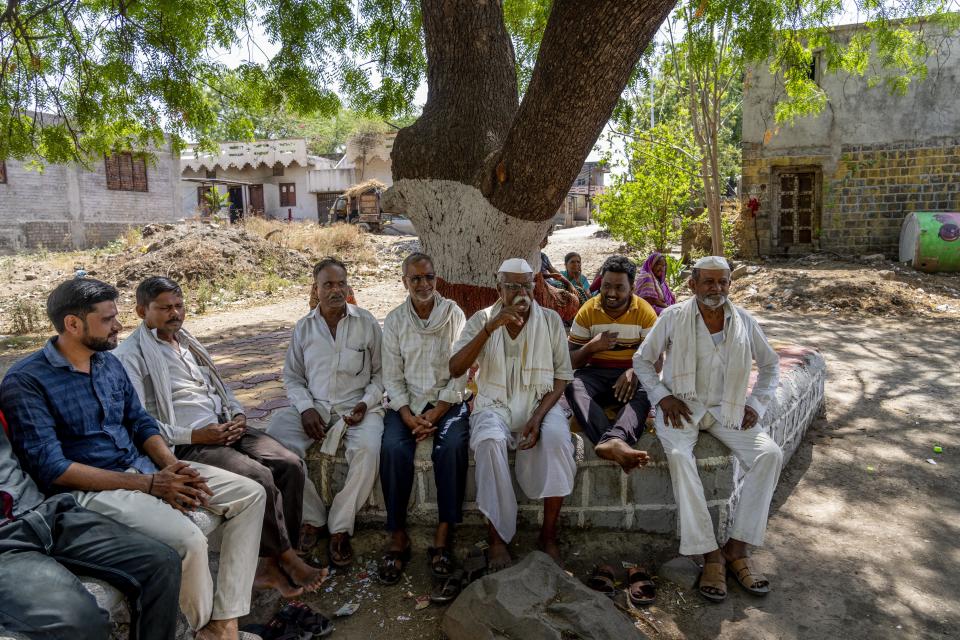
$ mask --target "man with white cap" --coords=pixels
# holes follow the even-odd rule
[[[651,403],[657,407],[656,430],[668,460],[680,522],[680,552],[685,555],[704,554],[704,567],[699,584],[700,594],[712,601],[722,601],[726,596],[726,571],[730,572],[747,591],[757,596],[769,593],[769,581],[753,567],[747,555],[747,545],[762,545],[770,504],[782,465],[782,450],[758,424],[778,387],[779,359],[751,314],[729,302],[730,268],[724,257],[710,256],[696,261],[688,285],[695,295],[684,303],[666,308],[634,357],[634,365]],[[707,431],[727,446],[748,471],[726,544],[719,549],[693,452],[700,431]],[[747,393],[753,360],[758,366],[758,377],[748,397]],[[665,352],[662,380],[654,365]]]
[[[454,348],[449,367],[452,377],[462,376],[474,363],[479,365],[476,381],[478,391],[470,424],[470,445],[475,457],[478,508],[488,519],[490,569],[498,570],[512,563],[507,546],[516,533],[517,505],[509,468],[508,449],[517,449],[515,466],[518,484],[528,498],[544,500],[543,524],[537,546],[559,562],[560,551],[557,539],[557,526],[564,497],[572,492],[576,469],[573,446],[566,417],[556,404],[568,383],[573,377],[566,337],[560,315],[533,302],[534,272],[524,259],[506,259],[497,272],[499,300],[493,305],[472,315]]]

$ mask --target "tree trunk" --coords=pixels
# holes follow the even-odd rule
[[[529,88],[519,106],[514,56],[500,0],[422,0],[422,8],[428,67],[428,98],[418,122],[399,131],[392,154],[394,184],[384,197],[385,210],[406,212],[419,233],[425,251],[434,257],[436,270],[445,283],[440,289],[471,313],[493,299],[496,268],[507,257],[524,257],[539,271],[539,243],[552,224],[552,220],[615,105],[640,55],[673,5],[673,0],[598,0],[588,3],[554,0]]]

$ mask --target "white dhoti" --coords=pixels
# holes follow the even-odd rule
[[[73,492],[80,505],[109,517],[172,547],[179,553],[182,563],[182,576],[179,604],[190,626],[196,631],[212,620],[228,620],[249,614],[254,579],[257,566],[266,498],[265,489],[255,481],[225,470],[198,462],[189,462],[190,466],[201,474],[214,494],[209,500],[207,510],[223,517],[220,559],[215,592],[210,570],[206,535],[189,518],[158,498],[138,491],[121,490]]]
[[[515,465],[518,485],[529,499],[567,496],[572,492],[576,470],[573,445],[566,417],[558,406],[554,406],[547,414],[541,426],[539,442],[532,449],[524,450],[517,449],[518,432],[512,432],[503,417],[493,410],[482,410],[470,416],[470,446],[475,458],[475,465],[478,509],[487,517],[503,540],[509,543],[516,533],[518,507],[511,477],[508,455],[508,449],[516,449]]]
[[[656,421],[656,431],[667,457],[680,524],[680,553],[684,555],[703,554],[717,549],[719,545],[714,532],[693,450],[701,431],[707,431],[727,446],[747,470],[729,537],[757,546],[762,545],[765,533],[771,500],[781,471],[783,457],[782,450],[759,425],[745,431],[721,427],[710,413],[705,414],[697,428],[686,426],[682,429],[676,429],[664,424],[662,414],[659,410]]]
[[[303,523],[319,527],[327,524],[330,534],[346,532],[353,536],[356,514],[367,500],[375,484],[379,463],[379,455],[383,431],[383,415],[368,411],[361,422],[354,426],[343,428],[341,438],[344,444],[345,456],[349,467],[344,486],[335,496],[328,513],[312,479],[308,475],[305,484],[303,510]],[[293,406],[276,412],[266,431],[304,460],[308,448],[315,442],[303,431],[300,414]]]

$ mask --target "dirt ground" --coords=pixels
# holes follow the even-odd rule
[[[729,599],[721,605],[709,605],[693,593],[660,581],[660,602],[647,610],[637,626],[652,638],[793,639],[960,638],[960,505],[960,339],[959,276],[934,277],[895,272],[893,281],[876,275],[891,266],[814,260],[805,262],[765,263],[757,273],[734,283],[734,298],[755,313],[771,341],[817,347],[828,363],[827,418],[815,423],[784,471],[774,499],[765,546],[754,553],[760,567],[770,577],[774,591],[765,599],[751,598],[731,583]],[[361,608],[353,617],[336,619],[337,637],[438,638],[442,608],[415,609],[415,597],[428,593],[430,586],[425,557],[430,531],[414,530],[415,555],[403,584],[388,588],[376,584],[373,566],[386,537],[381,530],[359,530],[354,547],[362,558],[353,569],[334,576],[321,592],[303,599],[328,615],[346,602],[360,602]],[[635,534],[565,532],[567,569],[583,578],[595,561],[661,563],[676,555],[676,540]],[[213,339],[228,328],[256,331],[290,325],[306,311],[306,291],[292,288],[265,305],[246,303],[188,320],[190,329],[201,338]],[[396,268],[403,253],[413,248],[414,238],[376,239],[379,267],[356,288],[359,302],[380,318],[404,298]],[[557,265],[569,249],[583,253],[585,272],[591,273],[618,244],[582,228],[554,233],[546,252]],[[484,537],[482,530],[461,529],[457,542],[461,553]],[[0,355],[0,371],[23,354],[25,345],[17,342]],[[260,597],[253,617],[262,622],[276,607],[275,601]],[[532,550],[535,531],[521,531],[517,553]],[[839,304],[841,298],[866,304]],[[826,287],[841,284],[847,293]],[[906,302],[892,300],[899,291]]]

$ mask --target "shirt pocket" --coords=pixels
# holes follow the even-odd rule
[[[340,372],[352,376],[359,376],[363,374],[369,366],[369,359],[365,348],[346,345],[342,350],[339,358]]]

